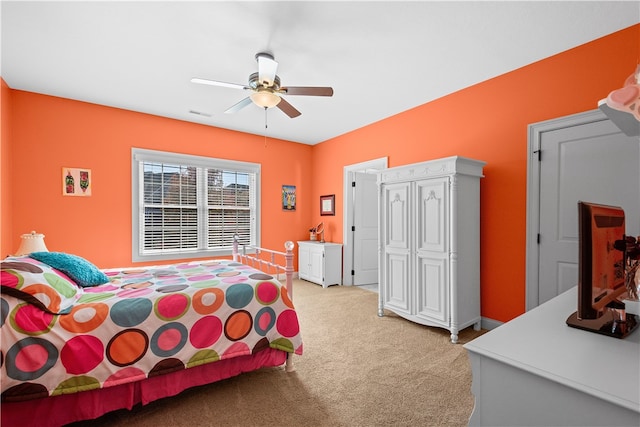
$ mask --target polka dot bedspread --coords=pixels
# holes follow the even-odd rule
[[[268,347],[302,355],[303,346],[296,312],[284,286],[272,276],[245,265],[225,260],[186,263],[144,268],[103,270],[109,279],[107,284],[86,288],[70,285],[68,278],[58,271],[43,273],[45,266],[27,257],[12,260],[11,264],[3,262],[2,275],[3,293],[0,301],[2,385],[2,401],[14,401],[108,387],[220,360],[254,353]],[[40,299],[34,303],[5,293],[6,284],[10,282],[14,290],[29,292]],[[28,272],[42,274],[38,279],[28,279]],[[44,283],[26,283],[30,280]],[[59,307],[66,302],[64,310]]]

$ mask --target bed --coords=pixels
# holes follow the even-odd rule
[[[303,348],[297,315],[292,302],[293,242],[285,243],[286,253],[257,248],[239,250],[235,241],[233,258],[181,263],[149,267],[99,270],[82,258],[67,254],[40,252],[2,260],[2,295],[0,300],[1,352],[1,426],[58,426],[77,421],[97,418],[105,413],[175,395],[189,388],[217,381],[264,367],[284,366],[287,371],[293,370],[291,354],[301,355]],[[287,261],[283,267],[274,259],[281,255]],[[286,279],[286,287],[278,280],[283,273]]]

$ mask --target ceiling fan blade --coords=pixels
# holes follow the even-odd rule
[[[278,64],[270,54],[260,53],[255,56],[258,62],[258,68],[259,82],[268,87],[272,87],[275,80]]]
[[[234,113],[240,110],[248,105],[252,103],[252,101],[250,97],[246,97],[225,111],[227,114]]]
[[[283,98],[281,96],[280,101],[277,105],[277,107],[291,118],[293,118],[297,117],[301,115],[301,112],[299,111],[290,104]]]
[[[219,86],[237,89],[250,89],[250,88],[244,85],[232,83],[223,82],[219,81],[205,79],[199,78],[192,78],[191,81],[192,83],[210,85],[215,86]]]
[[[319,96],[333,96],[333,89],[330,87],[285,87],[280,89],[288,95],[296,95]]]

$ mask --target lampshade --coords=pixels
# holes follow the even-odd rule
[[[281,98],[275,93],[267,88],[259,88],[258,90],[250,95],[251,100],[258,106],[264,108],[270,108],[276,106],[280,102]]]
[[[640,120],[631,113],[612,108],[608,104],[606,98],[598,102],[598,107],[607,117],[614,124],[623,132],[628,136],[636,136],[640,135]]]
[[[640,64],[638,64],[635,72],[628,77],[625,81],[622,88],[610,92],[606,99],[599,101],[598,106],[601,111],[617,126],[628,136],[636,136],[640,135],[640,111],[638,108],[640,101]]]
[[[20,246],[15,255],[19,256],[23,255],[27,255],[33,252],[49,251],[48,250],[44,242],[44,234],[39,234],[32,230],[31,233],[23,234],[21,236],[21,242]]]

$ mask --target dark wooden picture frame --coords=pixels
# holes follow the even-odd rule
[[[333,194],[331,195],[324,195],[320,196],[320,216],[335,216],[335,195]]]

